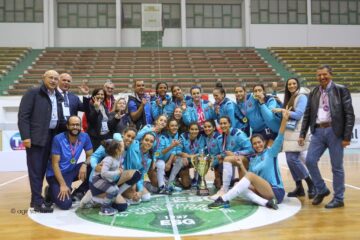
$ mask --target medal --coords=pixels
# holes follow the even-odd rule
[[[243,123],[247,123],[248,121],[249,120],[245,117],[242,118]]]
[[[159,152],[155,152],[155,157],[159,157],[160,155],[160,153]]]
[[[71,164],[75,164],[76,162],[76,161],[73,157],[70,161]]]

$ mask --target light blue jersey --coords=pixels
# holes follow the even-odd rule
[[[134,140],[132,144],[129,147],[126,153],[123,165],[124,165],[124,170],[138,170],[141,174],[141,178],[137,183],[137,191],[141,192],[143,190],[144,186],[144,177],[145,175],[148,171],[151,166],[153,160],[151,155],[148,153],[143,154],[140,149],[141,145],[139,141],[135,140]]]
[[[278,134],[278,135],[270,148],[266,149],[262,152],[251,158],[249,164],[249,172],[252,172],[261,177],[271,184],[273,188],[274,187],[280,188],[284,188],[281,175],[279,170],[279,166],[277,157],[279,152],[281,151],[282,145],[284,138],[284,134]]]

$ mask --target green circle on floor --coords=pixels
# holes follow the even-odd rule
[[[172,233],[176,231],[180,234],[190,234],[218,227],[238,221],[252,215],[259,207],[239,198],[231,202],[231,208],[223,209],[208,209],[207,205],[213,201],[207,197],[203,197],[187,192],[182,192],[170,196],[160,195],[155,196],[148,202],[143,202],[138,205],[132,205],[124,212],[119,213],[114,216],[103,216],[99,215],[99,208],[87,209],[77,209],[76,213],[80,218],[97,223],[111,226],[131,229],[145,231],[164,233]],[[172,218],[176,221],[171,221]]]

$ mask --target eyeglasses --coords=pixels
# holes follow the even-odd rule
[[[82,125],[78,124],[68,124],[68,126],[73,127],[80,127]]]

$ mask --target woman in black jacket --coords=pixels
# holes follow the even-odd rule
[[[127,111],[127,103],[125,98],[119,98],[115,103],[112,110],[109,115],[109,119],[108,123],[109,129],[111,133],[112,134],[116,132],[118,133],[122,133],[125,128],[133,124],[130,117],[129,113]]]
[[[101,88],[97,88],[92,93],[92,97],[89,104],[89,111],[87,116],[88,126],[87,133],[89,134],[93,147],[93,149],[97,149],[100,145],[102,140],[106,139],[111,138],[111,134],[108,126],[109,114],[107,109],[104,104],[104,99],[106,99],[106,92]]]

